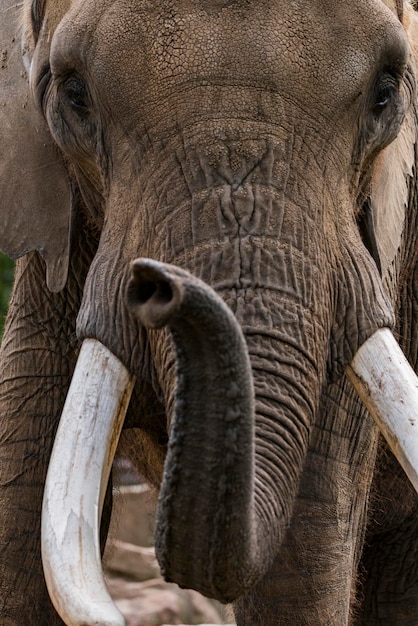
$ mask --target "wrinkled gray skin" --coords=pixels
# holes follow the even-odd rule
[[[160,519],[160,551],[170,578],[234,604],[239,626],[379,624],[418,624],[418,531],[416,498],[398,466],[379,441],[376,429],[343,375],[359,345],[377,329],[394,323],[411,364],[417,361],[415,179],[410,176],[415,154],[415,92],[410,5],[378,0],[90,0],[27,2],[22,16],[10,0],[0,0],[0,31],[3,50],[0,181],[2,249],[20,259],[1,353],[0,492],[0,613],[2,626],[60,624],[46,594],[39,554],[40,511],[44,479],[54,435],[82,338],[95,337],[116,354],[138,378],[123,434],[142,472],[157,486],[161,482],[175,387],[173,348],[168,331],[146,331],[126,303],[129,263],[137,257],[148,257],[184,268],[213,287],[231,308],[246,335],[255,388],[255,478],[230,483],[226,452],[240,437],[232,427],[221,451],[211,441],[210,389],[192,397],[190,420],[197,425],[194,451],[182,466],[166,465],[167,485],[179,476],[199,485],[199,506],[177,518]],[[198,343],[186,342],[196,380],[211,380],[222,393],[223,378],[214,373],[218,352],[202,355]],[[247,520],[247,534],[225,540],[235,520],[222,518],[223,498],[236,499],[236,518]],[[32,59],[30,93],[22,70],[16,20],[25,22],[26,57]],[[212,459],[211,466],[201,466],[199,423],[203,442]],[[197,326],[197,337],[211,337],[211,325]],[[182,539],[191,551],[175,552]],[[210,534],[215,511],[219,530]]]

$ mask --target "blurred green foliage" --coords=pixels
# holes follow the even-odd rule
[[[13,280],[14,268],[14,262],[4,255],[0,253],[0,338],[3,332],[4,320],[8,305]]]

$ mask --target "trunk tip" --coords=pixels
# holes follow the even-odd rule
[[[166,325],[171,317],[177,312],[183,299],[184,288],[180,278],[171,266],[151,259],[140,258],[135,260],[131,263],[131,276],[127,291],[127,305],[146,328],[160,328]]]

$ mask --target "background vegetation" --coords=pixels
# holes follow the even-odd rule
[[[9,298],[13,280],[14,263],[12,260],[0,253],[0,338],[3,331],[4,320],[7,309]]]

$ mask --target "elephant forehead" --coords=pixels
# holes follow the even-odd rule
[[[238,84],[281,93],[306,102],[306,89],[311,88],[313,107],[343,101],[347,105],[361,92],[387,49],[392,48],[395,54],[404,54],[402,32],[398,21],[390,10],[377,0],[358,0],[348,3],[344,0],[317,0],[290,2],[286,0],[178,0],[119,0],[103,3],[75,0],[63,27],[58,32],[61,44],[71,47],[74,57],[82,55],[92,77],[102,89],[106,99],[115,102],[134,105],[160,102],[181,90],[186,90],[198,84]],[[67,37],[62,37],[63,30],[67,32]]]

